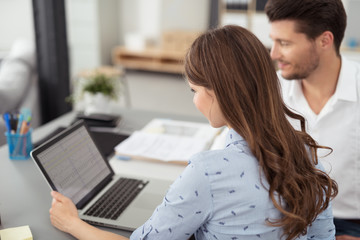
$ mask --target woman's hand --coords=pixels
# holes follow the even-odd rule
[[[103,239],[110,240],[128,240],[128,239],[119,235],[109,232],[101,230],[90,225],[86,223],[79,218],[77,210],[75,205],[70,199],[55,191],[51,191],[51,196],[53,197],[52,206],[50,210],[50,217],[52,225],[62,231],[69,233],[78,239],[95,240],[99,240]]]
[[[53,197],[51,209],[49,210],[50,214],[50,218],[52,225],[59,229],[60,230],[69,233],[71,233],[72,229],[74,229],[74,224],[75,226],[77,222],[81,221],[79,217],[78,218],[78,213],[76,207],[72,201],[68,198],[61,194],[55,191],[51,191],[51,196]]]
[[[355,237],[347,235],[339,235],[341,236],[336,236],[336,240],[360,240],[360,237]]]

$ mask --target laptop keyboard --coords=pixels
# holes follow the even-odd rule
[[[113,186],[86,211],[85,215],[103,218],[109,219],[116,220],[119,216],[126,208],[132,201],[141,191],[145,187],[148,182],[144,182],[140,180],[127,178],[120,178]]]

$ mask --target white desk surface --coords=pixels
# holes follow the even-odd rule
[[[54,228],[51,224],[49,218],[49,210],[51,203],[50,189],[32,160],[10,160],[8,157],[8,147],[5,145],[0,148],[0,212],[2,224],[0,228],[8,228],[29,225],[34,239],[38,240],[45,239],[50,239],[54,240],[61,239],[75,239],[70,235],[62,232]],[[185,167],[181,165],[136,160],[124,161],[113,157],[110,161],[110,163],[116,173],[123,173],[141,177],[145,177],[158,178],[170,180],[175,180]],[[142,111],[121,109],[120,113],[123,119],[119,126],[121,132],[128,133],[141,128],[154,117],[169,118],[180,120],[184,120],[204,122],[205,118],[200,118],[169,114]],[[71,112],[34,130],[32,138],[34,142],[42,138],[55,129],[60,126],[67,126],[74,120],[75,113]],[[126,231],[108,228],[102,228],[128,237],[131,233]]]

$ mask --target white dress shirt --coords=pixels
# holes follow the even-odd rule
[[[301,81],[297,80],[286,80],[282,78],[280,72],[278,74],[282,87],[282,91],[284,102],[292,109],[304,116],[307,121],[307,132],[321,145],[331,147],[334,151],[328,155],[329,151],[323,149],[318,151],[319,159],[323,164],[327,172],[338,182],[339,192],[333,203],[333,213],[335,218],[356,219],[360,219],[360,65],[343,57],[342,58],[342,65],[335,93],[327,102],[319,114],[315,114],[311,109],[302,92]],[[295,128],[300,129],[298,124],[293,120],[289,120]]]

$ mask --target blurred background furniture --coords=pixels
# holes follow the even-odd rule
[[[125,40],[125,45],[116,47],[113,50],[113,64],[122,66],[126,68],[133,69],[152,71],[182,74],[184,70],[183,61],[186,52],[192,43],[201,32],[196,31],[165,31],[162,35],[160,44],[157,46],[147,46],[146,39],[141,39],[141,37],[137,40],[138,44],[136,46],[132,45],[135,39],[131,38],[127,41]]]
[[[40,112],[38,82],[36,67],[36,56],[34,43],[28,40],[18,39],[13,44],[8,54],[1,60],[0,65],[0,113],[2,114],[8,111],[16,111],[22,108],[29,108],[32,112],[32,117],[31,126],[34,127],[39,126],[41,122]],[[0,146],[6,143],[5,135],[4,134],[6,130],[3,118],[0,118]]]

